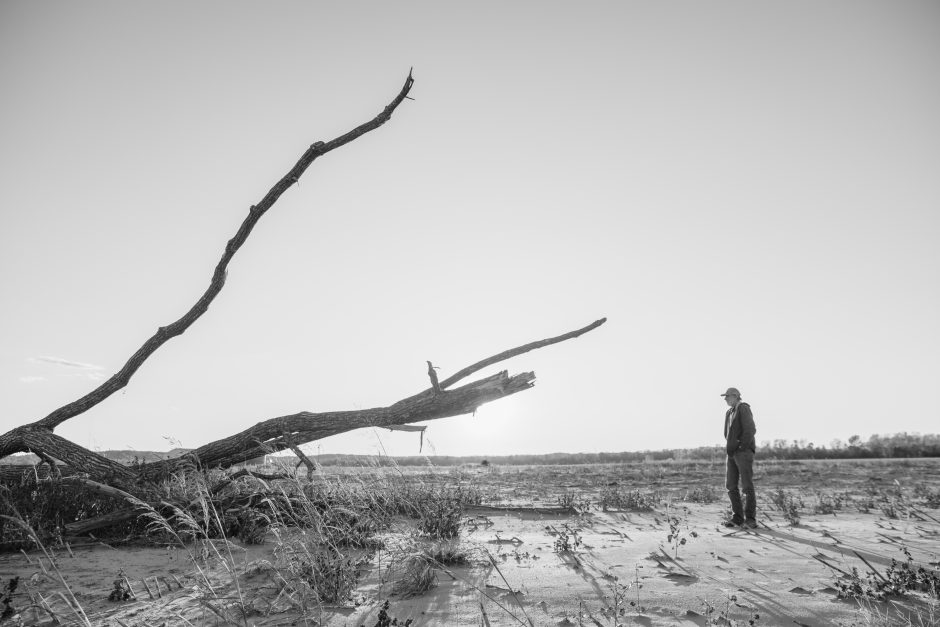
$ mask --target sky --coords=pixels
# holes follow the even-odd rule
[[[820,444],[870,433],[937,432],[940,406],[940,4],[934,2],[402,2],[43,2],[8,0],[0,4],[0,339],[0,431],[31,422],[92,390],[118,369],[157,328],[178,319],[203,292],[226,243],[249,210],[314,141],[326,141],[372,118],[395,96],[412,66],[416,85],[388,124],[317,161],[263,219],[234,259],[224,289],[201,320],[153,354],[122,391],[56,430],[92,450],[193,448],[279,414],[385,406],[428,387],[425,359],[440,367],[441,378],[494,353],[608,318],[607,324],[580,338],[530,353],[482,373],[536,371],[536,388],[482,407],[476,414],[429,422],[423,454],[474,455],[618,451],[706,446],[721,443],[725,388],[737,386],[754,411],[758,441],[805,440]],[[417,455],[418,434],[364,429],[309,444],[309,452]]]

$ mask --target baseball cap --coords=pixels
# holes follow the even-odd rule
[[[737,388],[732,387],[728,388],[726,392],[720,395],[726,397],[730,395],[734,395],[740,397],[741,397],[741,393],[740,392]]]

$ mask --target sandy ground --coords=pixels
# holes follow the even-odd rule
[[[284,596],[275,571],[270,568],[274,543],[244,547],[232,543],[230,560],[219,560],[203,547],[175,548],[86,546],[55,550],[56,565],[92,625],[229,625],[204,602],[207,593],[196,582],[207,579],[222,599],[244,599],[250,611],[242,625],[275,625],[374,626],[384,600],[391,601],[390,614],[402,621],[412,617],[414,625],[495,625],[703,625],[707,624],[818,625],[880,624],[854,600],[837,600],[835,582],[854,567],[864,573],[873,567],[883,573],[893,558],[904,559],[900,548],[906,545],[916,563],[936,567],[940,557],[940,512],[931,509],[909,518],[889,519],[879,512],[838,511],[834,516],[804,513],[799,526],[790,526],[776,510],[761,508],[759,529],[730,531],[718,525],[726,510],[723,502],[700,504],[675,501],[652,512],[591,511],[585,514],[539,513],[531,506],[507,510],[487,506],[470,510],[458,544],[470,558],[470,565],[438,568],[434,588],[411,598],[397,590],[401,569],[399,545],[417,542],[406,521],[384,536],[386,548],[373,554],[364,567],[356,594],[347,607],[310,608],[305,617]],[[77,618],[66,602],[65,587],[46,557],[37,551],[0,556],[0,578],[18,576],[66,622]],[[916,611],[911,624],[940,624],[940,611],[902,600],[872,606],[876,612],[894,614]],[[117,603],[106,600],[116,578],[126,577],[137,599]],[[13,603],[29,623],[46,614],[28,612],[29,599],[22,583]],[[679,533],[688,540],[676,550],[668,540],[670,516],[679,520]],[[556,545],[568,535],[568,551]]]

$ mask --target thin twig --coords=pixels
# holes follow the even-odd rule
[[[518,598],[517,594],[503,574],[499,568],[491,554],[490,554],[488,550],[486,552],[489,560],[506,585],[520,609],[521,609],[526,619],[529,623],[531,627],[535,627],[535,626],[532,620],[528,615],[524,607]]]
[[[147,582],[145,577],[141,581],[151,600],[154,600],[154,596]]]
[[[607,318],[602,318],[580,329],[554,337],[533,342],[508,350],[487,358],[469,366],[440,382],[440,388],[446,389],[462,379],[484,368],[527,352],[580,336],[600,326],[606,322]]]

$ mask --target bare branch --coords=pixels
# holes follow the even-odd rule
[[[311,480],[316,470],[316,464],[308,458],[308,456],[301,450],[299,446],[294,443],[290,434],[289,433],[284,436],[289,447],[297,457],[298,461],[295,469],[301,465],[306,466],[307,476]]]
[[[379,127],[388,121],[395,110],[408,94],[414,82],[410,71],[403,87],[393,101],[375,118],[328,142],[317,142],[310,146],[289,172],[274,185],[257,205],[253,205],[234,237],[227,243],[225,250],[215,269],[209,286],[203,295],[184,316],[167,326],[159,328],[126,363],[122,369],[90,393],[79,399],[57,409],[35,424],[46,429],[53,429],[65,421],[88,410],[127,385],[130,379],[151,354],[170,339],[183,333],[204,313],[224,285],[228,265],[234,255],[247,239],[255,225],[287,189],[297,182],[300,177],[315,159],[352,141],[364,134]]]
[[[83,477],[68,477],[62,479],[62,483],[71,483],[83,486],[88,489],[109,497],[125,500],[132,504],[137,504],[140,499],[124,491],[109,485],[102,484]]]
[[[580,336],[600,326],[606,322],[607,318],[602,318],[580,329],[554,337],[529,343],[503,352],[480,361],[457,372],[440,383],[440,387],[445,389],[464,378],[484,368],[527,352]]]
[[[428,367],[428,374],[432,387],[433,393],[440,393],[442,390],[438,378],[437,374],[435,371],[437,367],[433,366],[431,361],[427,361]]]

